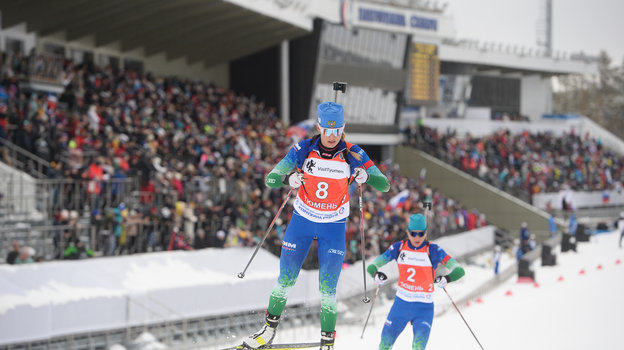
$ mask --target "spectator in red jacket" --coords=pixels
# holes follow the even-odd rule
[[[174,226],[167,250],[171,251],[172,250],[194,250],[191,246],[186,243],[184,233],[179,231],[178,227]]]

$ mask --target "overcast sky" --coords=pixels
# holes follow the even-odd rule
[[[624,59],[624,22],[621,18],[624,14],[624,1],[620,0],[553,0],[553,46],[555,51],[559,50],[573,53],[582,51],[591,55],[597,55],[604,49],[616,64],[621,65]],[[449,3],[446,13],[454,17],[458,38],[467,38],[515,44],[530,47],[536,47],[539,19],[544,16],[539,12],[546,0],[442,0]]]

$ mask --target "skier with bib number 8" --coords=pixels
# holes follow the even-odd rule
[[[297,142],[267,176],[265,182],[268,187],[277,188],[286,185],[299,189],[293,205],[294,211],[283,239],[280,260],[280,273],[277,283],[271,293],[264,326],[258,331],[243,341],[244,346],[255,349],[272,343],[280,317],[284,309],[288,294],[295,283],[312,241],[318,238],[319,282],[319,289],[321,296],[321,350],[333,350],[337,315],[336,288],[344,259],[346,223],[350,210],[348,187],[352,179],[359,184],[367,183],[381,192],[387,192],[390,186],[389,181],[373,163],[363,149],[356,145],[345,141],[344,106],[333,102],[324,102],[317,107],[318,120],[317,129],[321,135]]]

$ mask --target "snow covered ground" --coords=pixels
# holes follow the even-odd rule
[[[528,349],[569,350],[602,349],[624,349],[624,340],[620,333],[624,324],[624,249],[618,249],[619,234],[614,232],[593,236],[590,242],[578,244],[578,252],[557,253],[557,266],[541,267],[539,262],[535,264],[536,283],[518,283],[515,276],[480,297],[458,306],[484,349],[524,350]],[[427,350],[458,349],[481,349],[453,306],[449,310],[435,317]],[[336,349],[377,349],[383,323],[393,300],[378,298],[362,340],[360,336],[364,325],[344,326],[338,319]],[[466,276],[461,280],[448,286],[447,291],[456,301],[474,289],[476,281],[482,281],[492,275],[491,267],[486,264],[487,256],[482,256],[483,263],[466,266]],[[274,342],[317,341],[319,334],[319,325],[279,332]],[[406,328],[396,342],[393,349],[411,349],[411,328]],[[442,289],[436,292],[436,307],[439,311],[449,305],[448,297]],[[515,263],[508,256],[503,265]],[[367,317],[364,311],[362,319]]]

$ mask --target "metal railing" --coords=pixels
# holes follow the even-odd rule
[[[38,54],[34,55],[28,56],[27,78],[31,80],[60,84],[63,71],[63,66],[65,58],[61,55],[47,54]]]
[[[62,225],[40,224],[28,224],[18,221],[12,224],[7,222],[0,226],[0,265],[11,249],[12,241],[16,240],[22,246],[28,246],[36,249],[35,259],[45,261],[63,258],[63,254],[73,239],[78,239],[97,256],[114,256],[167,250],[172,229],[170,224],[166,224],[152,217],[149,219],[140,214],[128,217],[120,224],[126,234],[121,238],[114,236],[114,224],[111,219],[101,220],[98,224],[93,221],[91,215],[78,217]],[[69,239],[62,234],[67,230],[71,235]],[[106,211],[103,216],[107,215]]]
[[[26,219],[40,218],[38,219],[52,218],[55,214],[64,209],[70,211],[74,210],[82,214],[96,209],[101,211],[117,206],[123,202],[130,204],[139,188],[138,178],[100,180],[76,179],[35,179],[26,177],[18,173],[2,173],[0,177],[0,193],[2,193],[2,204],[5,208],[4,219],[15,216]]]
[[[23,224],[19,225],[6,225],[0,226],[0,256],[6,257],[11,247],[12,240],[17,240],[21,246],[25,246],[32,247],[36,252],[33,259],[51,260],[55,258],[61,258],[65,250],[68,246],[69,242],[61,237],[64,231],[69,231],[78,238],[86,242],[89,238],[89,233],[90,229],[88,225],[53,225],[31,226]],[[56,235],[57,242],[54,243]]]
[[[96,150],[92,149],[84,149],[79,151],[81,153],[73,155],[70,151],[66,150],[61,153],[60,158],[60,162],[66,164],[76,164],[76,166],[85,167],[83,166],[91,164],[95,162],[96,158],[97,158],[103,155]]]
[[[47,350],[59,349],[68,350],[84,350],[107,349],[114,344],[121,344],[128,345],[143,332],[149,332],[160,342],[167,344],[168,348],[178,350],[203,349],[217,350],[223,348],[223,344],[227,342],[240,342],[242,338],[256,331],[261,326],[264,315],[264,310],[251,310],[247,312],[170,321],[152,323],[98,332],[75,334],[43,340],[0,346],[0,350],[34,349]],[[283,313],[280,325],[280,334],[292,334],[296,333],[301,336],[299,327],[306,324],[319,324],[319,307],[309,307],[302,305],[292,305]],[[148,312],[154,312],[135,299],[126,301],[146,308]],[[304,338],[315,339],[321,334],[315,332],[311,334],[304,334]]]
[[[4,162],[18,170],[23,171],[34,177],[40,179],[45,178],[51,163],[27,151],[7,140],[0,137],[0,160],[3,160]]]
[[[37,181],[37,193],[42,193],[46,195],[40,198],[49,215],[62,209],[82,211],[88,208],[91,211],[96,209],[101,210],[108,208],[115,207],[131,198],[133,192],[138,190],[138,178],[129,178],[125,179],[93,180],[57,179],[49,179]]]

